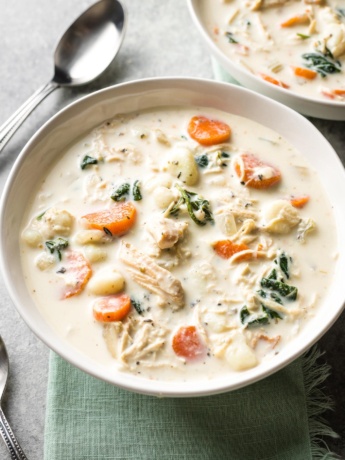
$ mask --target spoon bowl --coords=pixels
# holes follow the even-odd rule
[[[0,433],[10,453],[13,460],[27,460],[27,458],[14,435],[12,430],[2,410],[1,406],[1,402],[6,386],[8,376],[9,372],[9,361],[7,351],[3,340],[0,335]]]
[[[57,46],[54,54],[55,70],[53,81],[62,86],[73,86],[82,85],[91,81],[98,77],[111,63],[118,51],[122,43],[124,37],[125,23],[125,13],[121,4],[116,0],[102,0],[93,5],[80,16],[67,30],[61,38]]]
[[[18,128],[40,102],[55,89],[62,86],[69,87],[82,85],[91,82],[104,72],[114,59],[122,45],[126,27],[126,16],[125,11],[119,0],[99,0],[78,17],[62,36],[56,48],[54,55],[54,75],[51,81],[37,90],[4,124],[0,128],[0,153]]]

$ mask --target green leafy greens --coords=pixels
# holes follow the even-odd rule
[[[132,192],[134,201],[138,201],[142,200],[142,196],[141,191],[139,185],[139,180],[135,180],[131,188],[131,184],[127,182],[122,184],[114,190],[112,194],[111,193],[111,198],[115,201],[122,201],[126,200],[126,198],[130,193],[132,188]]]
[[[323,79],[329,74],[332,74],[341,72],[341,64],[339,61],[335,61],[331,52],[328,49],[326,54],[316,53],[306,53],[301,56],[307,61],[307,67],[312,69],[319,73]]]
[[[95,158],[88,155],[85,155],[82,161],[80,166],[83,171],[87,166],[97,164],[98,162],[99,161]]]
[[[62,250],[67,248],[68,246],[68,242],[65,238],[58,237],[57,239],[51,240],[46,241],[45,244],[47,248],[50,252],[52,254],[56,251],[57,254],[60,261],[61,261],[62,257],[61,252]]]
[[[176,188],[180,191],[180,197],[173,207],[169,211],[171,215],[177,215],[182,205],[186,205],[188,213],[192,219],[197,225],[204,226],[208,222],[214,223],[213,215],[212,214],[209,201],[205,200],[196,193],[188,191],[176,184]],[[195,214],[195,212],[199,212],[204,216],[202,220],[198,218]]]

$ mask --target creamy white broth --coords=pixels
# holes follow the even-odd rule
[[[202,0],[200,3],[202,19],[211,37],[219,48],[234,61],[259,78],[263,78],[270,83],[277,84],[292,92],[315,99],[336,101],[340,103],[345,103],[345,15],[344,2],[337,0],[247,0]],[[329,60],[339,71],[323,73],[312,64],[312,60],[303,58],[308,53]],[[314,72],[307,78],[295,74],[295,67],[310,70]],[[296,22],[282,28],[282,24],[288,24],[294,18],[303,17],[307,17],[306,21],[301,23]]]
[[[69,343],[99,363],[114,371],[129,372],[153,379],[172,380],[210,379],[228,373],[243,371],[271,358],[303,331],[303,323],[316,313],[330,283],[335,262],[336,240],[332,211],[314,171],[297,151],[275,132],[247,119],[206,108],[183,108],[171,107],[120,116],[96,129],[70,147],[42,181],[30,205],[24,224],[21,244],[23,265],[28,287],[43,316],[55,331]],[[130,191],[125,200],[134,203],[137,213],[136,223],[127,234],[113,238],[100,230],[101,241],[95,244],[85,243],[85,222],[81,217],[117,205],[109,196],[124,182],[132,183],[140,180],[141,201],[134,201]],[[184,296],[183,306],[155,293],[138,282],[123,256],[124,245],[132,245],[141,255],[134,256],[138,266],[143,265],[143,257],[165,269],[181,284]],[[114,269],[125,281],[122,291],[141,304],[142,315],[132,306],[130,313],[121,321],[105,324],[93,318],[93,303],[104,294],[97,278],[105,279]],[[269,274],[276,265],[274,261],[283,250],[292,260],[289,268],[290,278],[284,282],[298,289],[297,299],[282,305],[257,296],[261,279]],[[279,184],[259,191],[243,185],[234,168],[237,158],[248,152],[282,171],[282,179]],[[189,122],[194,115],[201,115],[225,122],[232,128],[231,140],[218,145],[203,146],[191,138],[186,130]],[[67,280],[66,273],[56,273],[66,266],[69,251],[79,252],[91,264],[92,276],[80,294],[64,299],[60,297]],[[215,223],[208,222],[203,226],[197,225],[182,207],[176,216],[168,213],[166,203],[178,201],[179,193],[175,184],[208,200]],[[192,360],[176,355],[172,346],[173,338],[179,327],[195,326],[205,352],[200,359]],[[160,249],[152,231],[163,216],[173,225],[180,225],[180,238],[170,249]],[[214,250],[214,242],[233,239],[236,244],[246,244],[256,255],[243,261],[222,258]],[[293,211],[294,223],[287,218],[288,231],[283,235],[269,229],[274,219],[266,217],[277,201]],[[263,315],[261,304],[265,302],[283,319],[270,318],[269,324],[257,326],[242,324],[240,311],[246,304],[252,319]],[[192,156],[192,167],[197,179],[193,185],[183,183],[184,174],[174,168],[175,155]],[[45,247],[45,242],[60,237],[68,240],[68,247],[61,250],[61,261]],[[69,213],[71,222],[53,226],[51,217],[56,210]],[[310,196],[308,203],[301,209],[291,207],[289,198],[306,194]],[[82,170],[80,166],[86,154],[99,162]],[[236,238],[236,233],[248,221],[254,222],[253,229]],[[205,167],[199,167],[194,159],[206,154],[210,163]],[[300,238],[307,223],[313,222],[313,231],[306,233],[304,241]],[[228,219],[226,228],[221,217],[230,213],[234,220]],[[269,177],[270,166],[259,170]],[[159,286],[164,290],[168,284],[160,278]]]

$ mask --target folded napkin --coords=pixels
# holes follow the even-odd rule
[[[50,362],[45,431],[45,460],[107,460],[111,459],[132,460],[295,460],[337,459],[328,450],[321,436],[336,436],[319,416],[331,406],[329,399],[320,392],[320,386],[329,373],[328,365],[318,363],[319,352],[314,349],[284,369],[257,383],[236,391],[221,395],[195,398],[171,398],[163,399],[131,393],[95,379],[72,366],[51,351]],[[233,83],[237,83],[214,62],[214,74],[217,79]]]
[[[51,352],[45,431],[45,460],[106,460],[110,459],[133,460],[248,460],[308,460],[325,459],[330,460],[335,458],[320,441],[319,434],[333,435],[332,431],[319,419],[320,414],[330,406],[328,399],[320,394],[318,387],[328,374],[328,365],[317,363],[318,353],[316,349],[275,374],[259,382],[239,390],[221,395],[193,398],[170,398],[164,399],[131,393],[98,380],[84,373]]]

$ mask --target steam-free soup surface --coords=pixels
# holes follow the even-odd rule
[[[152,379],[171,380],[213,379],[225,374],[243,372],[271,359],[300,334],[309,318],[315,315],[331,281],[336,241],[332,224],[332,211],[316,174],[300,153],[277,133],[247,119],[207,108],[189,107],[168,107],[121,115],[96,128],[69,148],[41,181],[24,219],[21,244],[23,268],[29,291],[46,321],[68,343],[113,372],[128,372]]]

